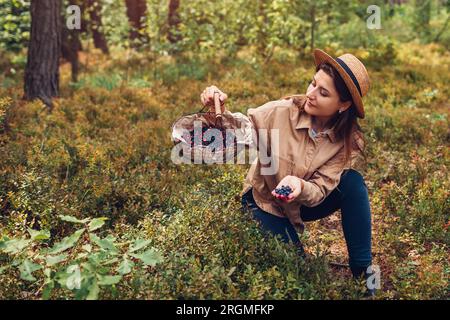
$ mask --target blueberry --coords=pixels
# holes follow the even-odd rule
[[[277,188],[275,189],[275,193],[279,194],[279,195],[287,197],[288,195],[292,193],[292,189],[288,186],[283,185],[283,186],[280,187],[282,188]]]

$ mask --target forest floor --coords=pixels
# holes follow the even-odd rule
[[[206,86],[214,84],[228,94],[227,109],[245,113],[247,109],[293,93],[304,93],[314,72],[312,59],[299,61],[288,53],[280,53],[269,63],[263,64],[250,53],[242,52],[237,57],[201,61],[193,59],[177,60],[162,56],[156,61],[148,54],[114,50],[109,58],[95,52],[81,56],[82,70],[78,84],[69,83],[71,69],[67,63],[61,67],[61,98],[56,99],[53,113],[48,113],[39,101],[22,102],[22,72],[17,70],[23,59],[1,61],[2,70],[10,70],[0,77],[0,114],[8,128],[0,131],[0,236],[21,236],[31,226],[49,230],[56,240],[68,234],[67,226],[56,218],[59,213],[79,218],[104,216],[108,218],[108,230],[122,240],[137,235],[151,241],[162,253],[164,260],[161,264],[131,272],[120,283],[100,293],[100,298],[144,299],[361,299],[361,286],[353,282],[349,269],[330,266],[330,262],[347,264],[347,252],[338,212],[322,220],[307,224],[302,240],[310,257],[305,261],[298,259],[293,248],[274,239],[264,239],[256,225],[247,214],[241,213],[239,194],[249,165],[175,165],[170,159],[172,144],[170,137],[171,124],[181,115],[200,110],[200,94]],[[367,143],[367,164],[362,172],[368,186],[372,212],[374,262],[381,270],[380,299],[448,299],[450,202],[449,155],[449,75],[450,54],[440,46],[409,43],[400,46],[394,63],[379,67],[368,66],[372,87],[365,101],[366,117],[361,123]],[[0,274],[0,298],[40,298],[43,275],[36,273],[37,282],[31,284],[18,277],[17,270],[10,269]],[[52,298],[72,297],[70,290],[54,290]],[[9,259],[0,254],[0,264]]]

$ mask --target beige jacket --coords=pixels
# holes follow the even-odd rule
[[[303,110],[307,95],[297,95],[269,102],[259,107],[248,109],[247,115],[257,133],[259,129],[279,129],[279,139],[271,139],[270,132],[267,136],[266,148],[279,160],[277,173],[271,175],[261,174],[261,168],[268,166],[258,157],[252,164],[245,180],[241,196],[251,188],[257,205],[265,211],[280,217],[288,217],[290,221],[298,231],[303,232],[303,223],[300,216],[300,207],[304,205],[309,207],[318,206],[339,184],[341,174],[344,170],[361,163],[363,146],[363,140],[359,131],[354,131],[355,140],[350,162],[344,163],[344,141],[338,141],[332,128],[320,133],[313,139],[311,129],[311,116]],[[295,200],[288,204],[272,196],[271,192],[286,175],[293,175],[302,179],[302,192]]]

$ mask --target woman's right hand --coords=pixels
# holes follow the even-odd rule
[[[200,95],[203,106],[208,106],[210,107],[210,111],[214,112],[215,111],[214,100],[214,93],[217,92],[219,93],[219,99],[221,106],[221,111],[224,112],[225,110],[224,104],[227,98],[227,95],[218,88],[213,85],[208,87],[203,91],[201,95]]]

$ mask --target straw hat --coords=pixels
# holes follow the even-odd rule
[[[314,49],[314,58],[316,66],[323,62],[326,62],[330,64],[336,69],[343,79],[347,86],[350,92],[357,111],[358,117],[363,118],[365,117],[362,97],[366,95],[370,86],[370,81],[367,70],[361,61],[351,54],[344,54],[335,59],[320,49]]]

